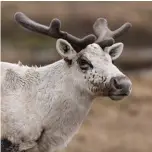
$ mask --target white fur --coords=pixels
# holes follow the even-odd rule
[[[80,127],[91,106],[93,99],[103,92],[106,87],[104,86],[109,83],[111,77],[119,75],[124,75],[111,63],[111,58],[107,52],[102,50],[97,44],[88,45],[84,50],[77,54],[67,42],[66,43],[72,51],[66,54],[67,59],[72,59],[72,66],[68,65],[63,59],[47,66],[37,68],[24,66],[20,64],[14,64],[2,62],[1,65],[1,85],[2,95],[1,93],[2,101],[2,138],[7,138],[13,142],[19,144],[20,150],[26,150],[26,152],[51,152],[61,147],[65,147]],[[80,54],[85,55],[90,60],[94,67],[92,70],[88,70],[85,74],[80,70],[76,61]],[[57,40],[57,50],[64,59],[65,56],[60,45],[62,40]]]
[[[105,50],[111,55],[112,60],[116,60],[121,54],[123,50],[124,45],[122,44],[124,43],[117,43],[113,45],[109,47],[108,46]]]

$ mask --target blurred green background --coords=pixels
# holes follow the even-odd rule
[[[110,28],[114,30],[126,22],[130,22],[133,26],[129,32],[117,40],[123,42],[125,46],[124,51],[120,58],[115,63],[125,74],[129,76],[133,83],[133,90],[130,96],[120,102],[114,102],[109,99],[102,100],[99,98],[95,101],[89,115],[83,124],[79,132],[70,143],[67,148],[60,152],[152,152],[152,2],[1,2],[1,33],[2,37],[1,48],[1,60],[9,62],[16,63],[20,60],[23,64],[32,65],[46,65],[60,59],[60,56],[56,53],[55,44],[56,40],[52,38],[24,30],[14,20],[14,16],[15,12],[19,11],[24,13],[31,18],[36,21],[43,24],[48,25],[53,18],[59,18],[62,23],[62,30],[66,31],[78,37],[82,37],[93,32],[92,25],[99,16],[107,19]]]

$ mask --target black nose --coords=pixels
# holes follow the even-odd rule
[[[132,84],[130,80],[126,77],[122,76],[118,76],[120,77],[114,77],[111,79],[111,83],[110,83],[113,90],[118,91],[122,92],[121,93],[121,94],[128,95],[130,93]]]

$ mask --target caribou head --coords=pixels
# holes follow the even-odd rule
[[[119,100],[126,96],[130,95],[132,84],[128,77],[123,74],[112,62],[119,57],[123,50],[123,43],[115,43],[115,38],[120,36],[127,32],[131,25],[130,23],[126,23],[116,30],[112,32],[108,27],[107,21],[102,18],[97,19],[93,26],[94,34],[91,34],[81,39],[78,38],[66,32],[60,30],[61,28],[61,22],[57,19],[53,19],[50,26],[41,25],[30,19],[22,13],[18,12],[15,16],[16,21],[25,28],[29,30],[50,36],[54,38],[58,39],[56,43],[56,48],[58,52],[62,57],[65,61],[71,71],[71,75],[74,80],[75,85],[79,87],[80,89],[88,91],[91,94],[95,96],[100,95],[109,97],[114,100]]]

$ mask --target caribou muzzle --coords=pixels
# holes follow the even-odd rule
[[[129,80],[130,79],[124,76],[120,76],[118,77],[113,77],[110,81],[110,90],[108,94],[111,99],[114,100],[119,100],[126,96],[127,96],[131,93],[132,85],[131,81]]]

